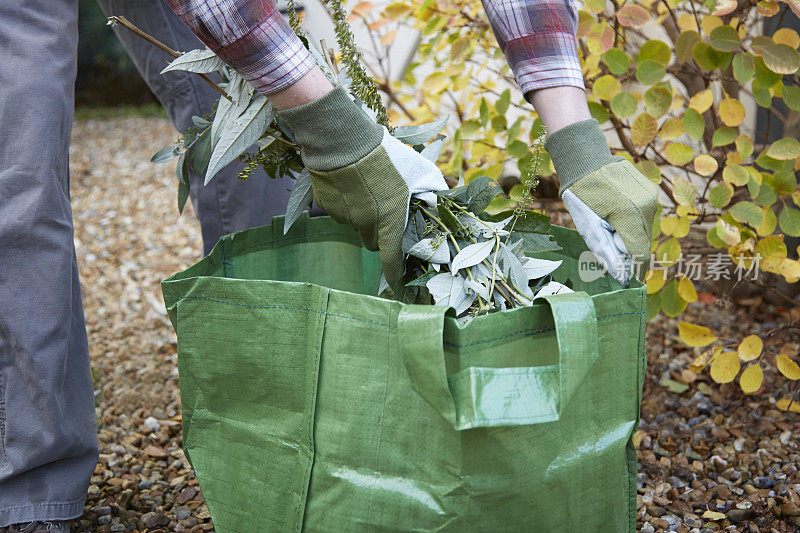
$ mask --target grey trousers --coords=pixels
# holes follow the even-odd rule
[[[244,165],[236,160],[222,170],[208,185],[203,186],[202,177],[193,173],[190,177],[192,202],[201,224],[204,252],[208,253],[221,236],[243,229],[268,224],[274,215],[284,215],[293,179],[271,179],[260,169],[244,182],[237,179]],[[193,126],[191,118],[194,114],[203,117],[211,112],[220,95],[195,74],[179,71],[159,74],[172,58],[166,53],[122,27],[118,27],[115,31],[146,82],[166,110],[173,125],[181,132]],[[163,0],[97,0],[106,16],[122,15],[144,31],[176,50],[183,51],[205,47],[191,30],[172,12]],[[313,210],[312,215],[322,214],[320,210]]]
[[[68,149],[72,120],[78,31],[76,0],[0,0],[0,133],[0,527],[24,521],[69,519],[82,514],[86,490],[97,459],[94,401],[73,236],[72,216],[69,199]]]

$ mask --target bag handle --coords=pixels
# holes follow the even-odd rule
[[[450,376],[446,372],[443,345],[444,320],[446,309],[440,306],[406,305],[401,309],[398,320],[402,356],[414,389],[419,394],[458,430],[475,428],[533,424],[557,421],[571,398],[598,358],[598,339],[596,314],[592,300],[584,291],[543,297],[552,312],[559,352],[559,364],[547,366],[499,368],[470,367]]]

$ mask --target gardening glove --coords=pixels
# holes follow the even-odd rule
[[[402,237],[408,217],[409,203],[413,195],[435,208],[437,195],[432,191],[447,189],[447,184],[436,165],[390,135],[386,128],[375,123],[354,103],[343,88],[338,87],[316,101],[280,112],[301,148],[301,156],[311,176],[314,202],[338,222],[351,225],[360,235],[365,246],[371,250],[378,250],[386,280],[393,288],[404,272],[404,259],[401,247]]]
[[[559,178],[560,194],[572,217],[576,228],[592,251],[612,276],[624,285],[630,280],[634,262],[643,266],[639,271],[642,277],[649,261],[652,227],[657,206],[658,189],[626,159],[612,155],[596,120],[591,119],[566,126],[549,136],[545,144]]]

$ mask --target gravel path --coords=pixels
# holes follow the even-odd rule
[[[183,216],[177,217],[174,163],[157,166],[148,162],[151,154],[174,141],[175,132],[163,118],[121,118],[76,122],[71,150],[72,194],[78,256],[94,374],[101,455],[90,486],[86,512],[75,524],[77,531],[212,531],[212,525],[193,473],[181,450],[180,415],[175,336],[164,313],[159,281],[199,259],[201,247],[199,227],[188,204]],[[640,432],[635,436],[639,447],[639,527],[646,532],[674,530],[683,532],[732,531],[791,532],[800,530],[800,475],[798,471],[798,415],[778,412],[774,402],[790,395],[786,379],[776,379],[774,369],[767,371],[767,391],[744,398],[733,383],[721,387],[686,370],[694,354],[675,339],[675,322],[660,318],[648,327],[648,366]],[[763,333],[774,328],[777,315],[800,311],[780,309],[752,299],[728,310],[710,302],[697,311],[728,334]],[[767,347],[777,349],[791,339],[786,331],[777,331],[767,338]],[[661,385],[664,379],[671,379],[674,392]]]

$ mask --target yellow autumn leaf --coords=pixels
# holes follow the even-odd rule
[[[755,335],[749,335],[742,340],[739,345],[737,351],[742,362],[749,362],[759,357],[763,349],[763,343],[759,336]]]
[[[800,413],[800,404],[797,402],[793,402],[787,398],[783,398],[785,399],[778,400],[775,405],[777,409],[784,412],[788,410],[796,413]]]
[[[737,352],[724,352],[715,357],[711,364],[710,373],[712,379],[718,383],[728,383],[734,380],[740,369],[740,361]]]
[[[714,99],[712,91],[709,89],[705,89],[692,96],[689,103],[689,107],[702,114],[703,113],[710,108],[713,103]]]
[[[713,157],[707,154],[699,154],[694,161],[694,167],[697,173],[703,176],[709,176],[718,170],[718,163]]]
[[[434,72],[426,78],[422,85],[423,89],[431,92],[435,94],[444,90],[450,82],[450,78],[442,72]]]
[[[746,110],[743,104],[734,98],[726,97],[719,103],[719,114],[721,119],[726,126],[733,127],[739,126],[743,121],[746,114]]]
[[[667,271],[663,269],[655,269],[649,271],[646,278],[647,294],[655,294],[665,285],[666,279]]]
[[[773,33],[772,40],[777,44],[783,44],[793,48],[798,48],[800,45],[800,37],[797,32],[789,28],[780,28]]]
[[[407,15],[412,12],[412,6],[404,2],[395,2],[385,7],[384,12],[385,16],[390,19],[398,19]]]
[[[785,354],[781,353],[776,356],[776,364],[780,373],[790,380],[800,380],[800,366]]]
[[[694,360],[688,369],[697,374],[701,372],[708,364],[714,357],[718,356],[721,352],[723,348],[719,346],[712,348],[707,350],[703,352],[698,356]]]
[[[678,281],[678,295],[684,300],[689,303],[697,302],[698,298],[698,295],[694,286],[691,280],[684,276]]]
[[[641,113],[634,121],[631,127],[631,139],[633,143],[639,146],[645,146],[655,139],[658,131],[658,125],[656,119],[647,113]]]
[[[739,381],[742,391],[746,394],[751,394],[757,391],[761,386],[763,382],[763,371],[759,363],[748,367],[741,374]]]
[[[683,321],[678,322],[679,335],[682,341],[689,346],[698,347],[706,346],[718,339],[709,328]]]

